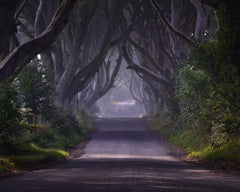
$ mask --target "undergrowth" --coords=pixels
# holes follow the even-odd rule
[[[11,151],[7,150],[1,150],[0,165],[0,173],[2,174],[10,172],[17,169],[31,169],[32,167],[41,165],[51,161],[54,161],[66,159],[69,155],[68,153],[62,150],[52,149],[44,149],[40,148],[34,144],[27,144],[29,145],[21,146],[15,146],[15,149]]]
[[[51,126],[43,126],[42,130],[42,126],[34,125],[29,126],[28,142],[22,144],[2,143],[0,145],[0,176],[6,174],[13,172],[18,169],[34,169],[41,165],[45,165],[46,163],[53,162],[60,160],[66,159],[69,155],[64,149],[73,147],[80,142],[86,139],[87,135],[94,129],[89,119],[90,118],[85,112],[80,112],[74,117],[76,118],[72,120],[68,118],[65,122],[64,127],[61,127],[60,124],[55,124],[55,127]]]
[[[53,127],[51,127],[47,129],[40,129],[36,131],[32,134],[32,141],[42,148],[70,148],[74,146],[81,141],[85,140],[87,135],[91,132],[93,128],[91,123],[89,119],[90,118],[84,111],[77,113],[74,117],[74,121],[64,125],[64,126],[59,123],[52,128]],[[60,122],[65,121],[62,118]]]
[[[235,165],[240,165],[240,138],[238,137],[232,139],[218,146],[212,144],[209,134],[202,132],[198,130],[190,129],[185,129],[181,127],[177,127],[175,124],[167,114],[164,114],[154,119],[151,123],[151,127],[155,130],[160,131],[168,140],[176,145],[181,148],[187,151],[189,157],[196,158],[209,161],[213,163],[223,162],[227,162],[237,164]]]

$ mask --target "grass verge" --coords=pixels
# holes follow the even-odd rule
[[[67,152],[59,149],[63,149],[68,150],[68,148],[72,148],[82,141],[86,140],[88,136],[93,129],[92,123],[91,123],[90,118],[86,113],[82,112],[76,115],[76,120],[79,126],[71,127],[73,126],[59,127],[59,131],[57,131],[50,127],[44,127],[44,129],[32,126],[31,140],[32,144],[27,144],[20,146],[15,146],[11,144],[5,145],[0,145],[0,176],[15,172],[17,170],[30,170],[38,168],[50,163],[65,159],[70,155]]]
[[[51,129],[40,130],[35,132],[33,138],[34,143],[43,148],[71,148],[77,145],[79,142],[84,141],[93,129],[93,126],[90,120],[90,116],[86,113],[82,111],[83,112],[80,112],[75,115],[75,119],[77,123],[77,126],[70,126],[67,128],[62,128],[64,127],[57,128],[61,131],[54,131],[54,130],[50,128]]]
[[[185,129],[181,128],[176,128],[174,123],[169,116],[165,114],[158,117],[153,120],[151,124],[152,129],[159,131],[171,142],[177,146],[187,151],[188,157],[197,159],[202,160],[206,160],[216,165],[221,165],[221,168],[228,168],[228,166],[240,166],[240,138],[234,138],[226,143],[225,143],[220,146],[216,147],[212,146],[211,140],[210,138],[211,136],[196,130]]]
[[[9,152],[4,154],[0,157],[0,174],[3,174],[11,172],[18,169],[24,169],[28,170],[47,163],[50,162],[66,159],[69,155],[68,153],[62,150],[50,149],[44,149],[40,148],[33,144],[28,144],[30,145],[26,145],[23,147],[16,147],[17,153],[13,153]]]

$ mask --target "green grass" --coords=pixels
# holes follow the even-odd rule
[[[81,127],[81,131],[80,131],[73,129],[69,131],[67,132],[69,133],[59,133],[54,131],[50,128],[46,130],[37,130],[37,131],[33,133],[33,142],[43,148],[69,148],[73,147],[80,142],[86,139],[87,135],[93,130],[92,125],[89,121],[84,122],[82,119],[81,122],[82,120],[81,124],[79,123]]]
[[[69,148],[73,147],[80,142],[86,139],[86,138],[93,129],[93,126],[90,120],[89,121],[90,117],[87,114],[83,112],[78,112],[75,117],[77,121],[81,131],[71,128],[68,132],[64,133],[59,133],[50,128],[43,130],[37,130],[33,135],[33,142],[43,148]]]
[[[84,133],[80,133],[74,130],[71,131],[71,132],[64,135],[64,134],[57,133],[53,131],[50,129],[49,129],[45,131],[40,130],[35,132],[33,136],[33,142],[37,144],[39,146],[43,148],[59,148],[57,149],[65,148],[69,148],[73,147],[80,142],[86,139],[86,137],[89,132],[90,131],[85,131]]]
[[[175,128],[174,123],[167,115],[163,115],[156,118],[152,121],[151,126],[154,130],[160,131],[168,140],[176,145],[181,148],[187,151],[190,157],[207,160],[214,163],[217,162],[231,162],[235,164],[240,165],[240,138],[235,138],[222,145],[217,147],[213,147],[210,139],[211,135],[204,134],[201,132],[196,130]]]
[[[72,134],[65,135],[59,134],[57,133],[53,134],[51,139],[47,140],[47,142],[44,142],[42,146],[45,148],[68,148],[72,147],[78,143],[80,141],[81,137],[80,135],[74,132],[70,133]]]
[[[8,153],[8,155],[4,155],[0,158],[0,162],[2,162],[0,165],[0,173],[3,173],[9,171],[13,169],[28,169],[28,168],[44,164],[51,161],[54,161],[66,159],[69,155],[68,153],[62,150],[50,149],[44,149],[40,148],[33,144],[29,144],[29,145],[22,147],[17,148],[18,154],[12,154]]]
[[[9,160],[4,158],[0,158],[0,175],[3,174],[11,172],[14,170],[14,166],[13,163],[9,162]]]
[[[21,146],[17,146],[10,144],[4,145],[0,145],[0,175],[17,169],[33,169],[39,166],[47,163],[65,159],[70,155],[66,152],[58,149],[61,149],[73,147],[81,141],[85,140],[87,136],[93,129],[92,122],[91,124],[90,118],[86,113],[82,112],[76,116],[80,129],[70,128],[68,132],[64,133],[59,133],[53,130],[51,127],[45,126],[44,129],[35,129],[36,127],[32,126],[33,132],[31,135],[32,144],[26,144]]]
[[[232,162],[236,164],[240,165],[240,141],[231,141],[227,143],[222,145],[221,147],[215,148],[211,146],[208,146],[201,150],[197,151],[193,151],[188,155],[191,157],[198,157],[202,159],[206,159],[211,161],[214,162],[222,161],[227,162]]]

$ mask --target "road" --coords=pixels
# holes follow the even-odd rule
[[[182,161],[170,155],[172,152],[167,147],[166,143],[153,134],[147,127],[146,121],[140,119],[113,119],[96,119],[95,124],[96,129],[91,139],[86,146],[84,155],[72,159],[64,163],[43,169],[34,171],[20,176],[0,181],[0,192],[85,192],[93,192],[97,191],[108,192],[191,192],[231,192],[240,191],[240,177],[222,173],[211,170],[199,165]]]

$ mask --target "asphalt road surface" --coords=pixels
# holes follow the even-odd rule
[[[158,138],[148,129],[145,121],[140,119],[118,119],[99,119],[95,121],[96,130],[85,149],[85,154],[64,163],[60,164],[44,169],[35,171],[16,177],[0,181],[0,192],[82,192],[93,192],[97,191],[108,192],[173,192],[198,192],[202,191],[207,192],[231,192],[240,191],[240,177],[213,171],[202,166],[178,160],[169,154],[173,152],[166,148],[166,143]]]

